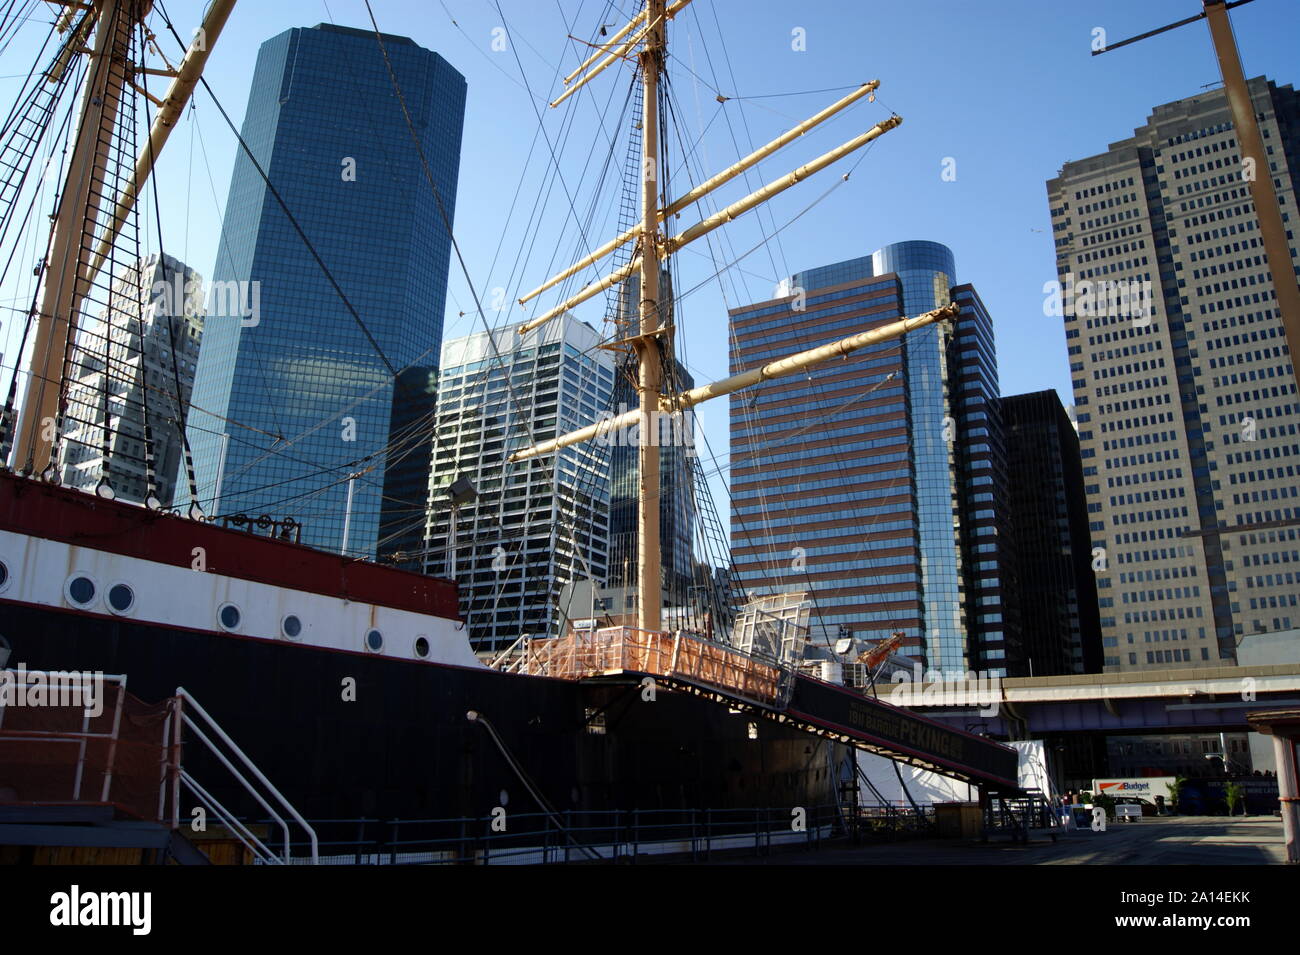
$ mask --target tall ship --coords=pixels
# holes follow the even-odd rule
[[[473,861],[485,835],[583,854],[585,833],[604,825],[662,825],[665,841],[684,838],[700,818],[753,809],[788,819],[819,808],[818,825],[841,826],[856,790],[853,750],[862,748],[1005,792],[1016,791],[1015,751],[891,706],[846,674],[866,647],[820,647],[804,594],[749,596],[728,573],[728,557],[699,456],[682,450],[693,407],[954,318],[955,304],[903,318],[700,385],[688,379],[677,360],[672,259],[678,252],[898,127],[894,114],[715,212],[703,199],[877,89],[868,82],[687,191],[669,181],[667,48],[673,20],[692,0],[650,0],[624,25],[599,24],[553,107],[620,70],[631,76],[623,229],[520,298],[530,317],[514,326],[484,329],[482,366],[502,368],[508,335],[542,349],[583,302],[605,295],[608,321],[594,346],[611,352],[624,395],[575,430],[527,425],[500,454],[508,475],[552,475],[576,448],[623,455],[635,468],[617,503],[624,531],[598,574],[568,582],[564,601],[523,588],[517,622],[485,612],[457,586],[497,558],[461,544],[474,503],[499,493],[470,470],[432,490],[425,539],[387,564],[302,544],[300,522],[276,515],[232,513],[202,504],[184,421],[192,396],[194,322],[187,321],[187,273],[148,231],[161,217],[154,171],[236,3],[212,0],[191,31],[148,0],[8,4],[0,28],[0,46],[45,11],[50,33],[5,122],[0,148],[0,244],[4,289],[31,288],[30,302],[8,319],[23,324],[0,423],[0,653],[7,694],[0,709],[0,800],[9,820],[64,828],[66,845],[93,845],[113,823],[153,827],[164,857],[193,859],[194,817],[211,817],[259,862],[358,861],[383,828],[388,861]],[[376,26],[369,33],[420,150],[392,57],[399,41]],[[433,416],[411,422],[412,445],[436,458]],[[23,235],[39,234],[31,280],[21,285]],[[6,850],[4,861],[32,860],[32,840]],[[178,290],[160,316],[156,287]],[[291,219],[270,171],[265,184]],[[544,526],[553,548],[567,531]]]

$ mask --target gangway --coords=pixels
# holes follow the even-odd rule
[[[672,633],[613,626],[595,631],[573,631],[561,637],[523,639],[493,663],[500,669],[562,679],[586,681],[652,679],[658,685],[699,696],[813,734],[1003,793],[1017,792],[1018,752],[990,739],[952,728],[863,694],[857,690],[816,679],[775,660],[751,654],[686,631]]]

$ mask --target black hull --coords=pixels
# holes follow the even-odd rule
[[[161,701],[181,686],[192,693],[299,811],[310,820],[484,818],[508,795],[508,813],[540,812],[484,728],[466,719],[470,710],[486,715],[542,794],[560,813],[617,810],[689,810],[830,805],[836,800],[831,742],[686,694],[659,688],[650,702],[633,683],[579,683],[420,663],[211,633],[180,631],[117,618],[100,618],[14,604],[0,604],[0,627],[14,648],[10,663],[33,669],[100,671],[128,675],[128,691],[144,701]],[[227,805],[250,818],[264,815],[204,752],[187,746],[186,765]],[[352,839],[357,827],[338,825],[333,836]],[[355,701],[344,701],[344,683],[355,679]]]

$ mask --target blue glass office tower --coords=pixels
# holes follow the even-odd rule
[[[1011,466],[991,318],[972,285],[958,285],[951,290],[951,298],[963,309],[947,338],[944,359],[949,370],[948,394],[953,438],[951,442],[958,494],[956,514],[962,552],[962,577],[966,595],[969,668],[994,675],[1016,677],[1032,675],[1026,655],[1021,611],[1024,599],[1019,577],[1011,491]],[[1016,475],[1022,481],[1034,476]]]
[[[364,558],[417,546],[423,532],[429,461],[429,445],[450,251],[448,222],[454,211],[465,100],[465,79],[439,56],[400,36],[382,40],[420,145],[417,150],[375,34],[368,31],[320,25],[289,30],[265,42],[259,52],[241,135],[272,186],[243,151],[236,160],[212,282],[228,299],[208,321],[189,421],[201,504],[208,513],[290,516],[304,523],[302,542],[333,551],[342,547],[349,474],[355,473],[347,551]],[[276,191],[359,317],[359,324],[274,195]],[[421,151],[438,196],[427,182]]]
[[[835,637],[843,626],[860,639],[875,640],[903,631],[906,651],[936,668],[1002,671],[1017,654],[1013,622],[1007,619],[998,499],[1006,481],[991,321],[973,288],[955,284],[952,252],[935,242],[895,243],[867,256],[797,273],[781,283],[773,300],[732,310],[731,371],[737,373],[778,357],[956,301],[963,307],[958,322],[920,329],[900,340],[883,343],[731,399],[733,553],[737,577],[750,594],[808,590],[824,637]]]

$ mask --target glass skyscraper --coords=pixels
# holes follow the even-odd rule
[[[350,474],[355,473],[347,552],[367,558],[408,547],[422,538],[431,424],[450,252],[448,222],[454,211],[465,98],[465,79],[439,56],[400,36],[382,38],[403,99],[399,102],[376,36],[370,31],[321,25],[287,31],[265,42],[259,52],[242,133],[257,165],[242,150],[234,167],[189,422],[201,503],[207,513],[287,516],[303,522],[302,542],[331,551],[342,547]],[[420,147],[413,141],[401,104],[405,103]],[[309,245],[274,196],[281,196]],[[422,153],[438,196],[426,179]],[[354,318],[333,281],[356,312]]]
[[[893,244],[867,256],[797,273],[780,283],[773,300],[732,310],[731,371],[736,373],[797,351],[957,301],[963,306],[959,321],[926,328],[731,399],[733,553],[737,580],[752,594],[809,590],[820,637],[833,638],[843,626],[860,639],[877,640],[901,630],[906,636],[905,650],[935,668],[1004,671],[1017,654],[1016,636],[1003,601],[1003,541],[994,504],[1005,483],[1005,455],[1001,443],[996,363],[989,317],[971,286],[956,286],[952,253],[937,243],[917,241]]]
[[[1050,390],[1002,398],[1002,408],[1010,471],[1021,478],[1010,486],[1011,521],[1015,544],[1019,614],[1025,654],[1035,676],[1101,672],[1102,655],[1099,614],[1078,436],[1055,391]]]

